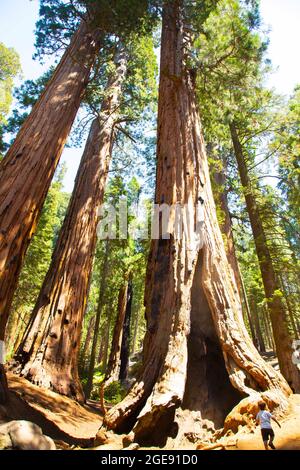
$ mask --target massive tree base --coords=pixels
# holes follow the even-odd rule
[[[231,382],[226,366],[220,342],[217,336],[210,309],[203,290],[198,288],[201,282],[202,261],[200,256],[196,269],[191,298],[191,326],[187,341],[187,352],[186,375],[183,398],[176,394],[170,395],[170,388],[176,389],[176,384],[164,384],[165,388],[154,386],[147,401],[145,394],[148,389],[148,384],[138,380],[125,400],[107,413],[104,422],[107,427],[121,433],[131,432],[131,440],[145,446],[155,446],[171,448],[179,448],[201,441],[211,442],[215,434],[220,435],[230,430],[237,433],[239,426],[249,426],[258,412],[258,402],[264,400],[270,409],[279,408],[282,412],[287,409],[290,390],[271,367],[265,363],[253,347],[248,352],[251,356],[255,350],[257,362],[252,367],[260,367],[264,364],[264,369],[274,386],[264,391],[265,383],[258,384],[248,375],[244,381],[244,390],[236,388],[236,378]],[[241,378],[245,377],[244,372],[235,366],[231,374]],[[225,347],[231,348],[229,342]],[[143,377],[147,376],[144,371]]]
[[[55,368],[51,363],[49,369],[47,368],[47,364],[44,362],[39,365],[38,356],[33,366],[30,364],[24,365],[22,362],[13,360],[10,364],[10,370],[15,374],[27,380],[36,386],[47,389],[70,398],[82,404],[85,402],[85,399],[80,381],[78,377],[75,379],[74,377],[70,376],[63,369]]]

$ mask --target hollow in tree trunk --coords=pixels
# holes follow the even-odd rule
[[[227,414],[240,399],[248,395],[271,390],[282,397],[290,393],[290,389],[282,376],[264,361],[254,347],[244,326],[240,301],[235,279],[229,266],[221,233],[218,225],[209,176],[207,159],[195,99],[193,81],[185,65],[184,33],[181,1],[175,0],[164,4],[161,49],[161,65],[159,94],[156,202],[172,205],[178,203],[188,205],[189,220],[195,225],[182,233],[182,237],[176,237],[171,226],[175,216],[169,221],[170,239],[161,238],[152,240],[148,265],[145,296],[147,328],[144,344],[143,368],[140,376],[125,399],[106,414],[105,421],[107,427],[120,431],[132,430],[138,442],[164,445],[168,436],[176,437],[177,442],[193,429],[196,434],[204,433],[204,429],[221,427]],[[194,231],[198,225],[203,226],[198,239]]]
[[[252,187],[245,158],[243,149],[235,124],[231,122],[230,127],[232,140],[240,177],[244,192],[246,205],[253,235],[263,283],[265,294],[268,304],[268,308],[270,312],[272,328],[280,370],[294,392],[300,392],[300,372],[297,365],[292,363],[293,352],[292,343],[292,339],[288,329],[287,314],[285,307],[280,295],[280,284],[275,271],[271,254],[269,248],[260,212],[255,195],[255,188]]]
[[[84,397],[78,373],[78,357],[83,317],[85,311],[96,241],[96,234],[98,219],[98,209],[103,201],[104,192],[109,166],[117,108],[121,91],[121,87],[125,74],[125,59],[120,59],[115,71],[109,81],[106,95],[101,108],[101,121],[97,117],[93,122],[78,172],[73,193],[54,253],[50,267],[42,287],[28,327],[14,358],[13,370],[36,384],[82,401]]]

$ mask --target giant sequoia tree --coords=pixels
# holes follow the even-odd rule
[[[253,393],[271,390],[278,394],[290,394],[290,389],[284,379],[262,360],[250,339],[243,323],[240,301],[234,276],[229,266],[220,230],[217,221],[200,121],[195,99],[193,76],[187,67],[188,49],[184,27],[184,1],[165,1],[163,12],[158,122],[156,202],[160,204],[188,204],[190,217],[195,231],[199,222],[197,215],[197,204],[201,202],[204,215],[204,225],[202,231],[203,245],[185,231],[179,240],[169,228],[169,238],[163,237],[152,241],[148,266],[145,295],[147,331],[144,343],[143,367],[140,376],[128,395],[122,402],[106,414],[106,426],[118,430],[133,428],[136,439],[146,442],[151,435],[151,442],[175,433],[178,439],[184,430],[184,423],[191,424],[188,418],[192,418],[195,432],[203,432],[203,426],[212,428],[222,426],[225,416],[241,398]]]
[[[126,61],[125,54],[119,53],[116,59],[115,69],[109,80],[99,116],[93,122],[79,169],[73,193],[49,270],[41,290],[28,327],[21,344],[15,356],[17,363],[15,370],[33,382],[82,401],[83,395],[78,375],[78,355],[83,317],[86,305],[96,239],[96,231],[98,218],[97,211],[103,201],[104,191],[109,167],[116,121],[118,113],[122,85],[126,75]]]
[[[6,325],[19,274],[28,245],[33,234],[54,173],[81,101],[96,54],[99,47],[98,38],[84,20],[76,33],[40,99],[35,106],[19,132],[15,141],[0,165],[0,341],[4,341]]]
[[[18,276],[28,244],[35,229],[36,223],[55,170],[80,103],[99,44],[93,31],[83,22],[70,44],[40,99],[25,122],[0,166],[0,307],[1,314],[0,323],[0,339],[4,339],[5,326],[8,316],[13,294],[15,290]]]

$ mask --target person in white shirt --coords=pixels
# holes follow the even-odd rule
[[[266,403],[261,401],[258,405],[260,410],[256,417],[256,424],[260,424],[262,437],[264,444],[266,450],[268,450],[268,446],[274,450],[276,449],[273,443],[275,435],[271,423],[271,419],[276,422],[279,427],[281,427],[280,423],[277,420],[269,411],[266,411]]]

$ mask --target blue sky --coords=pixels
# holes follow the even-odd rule
[[[287,95],[291,94],[295,85],[300,82],[300,64],[299,57],[300,35],[300,0],[261,0],[261,11],[263,20],[266,26],[270,28],[270,36],[269,56],[277,70],[269,79],[268,85],[273,87],[280,93]],[[20,55],[24,79],[36,78],[47,69],[47,65],[43,66],[31,59],[34,52],[34,35],[35,23],[38,17],[39,0],[0,0],[0,41],[7,46],[15,48]],[[65,149],[62,159],[67,164],[68,170],[64,182],[66,191],[71,191],[81,155],[83,149]]]

